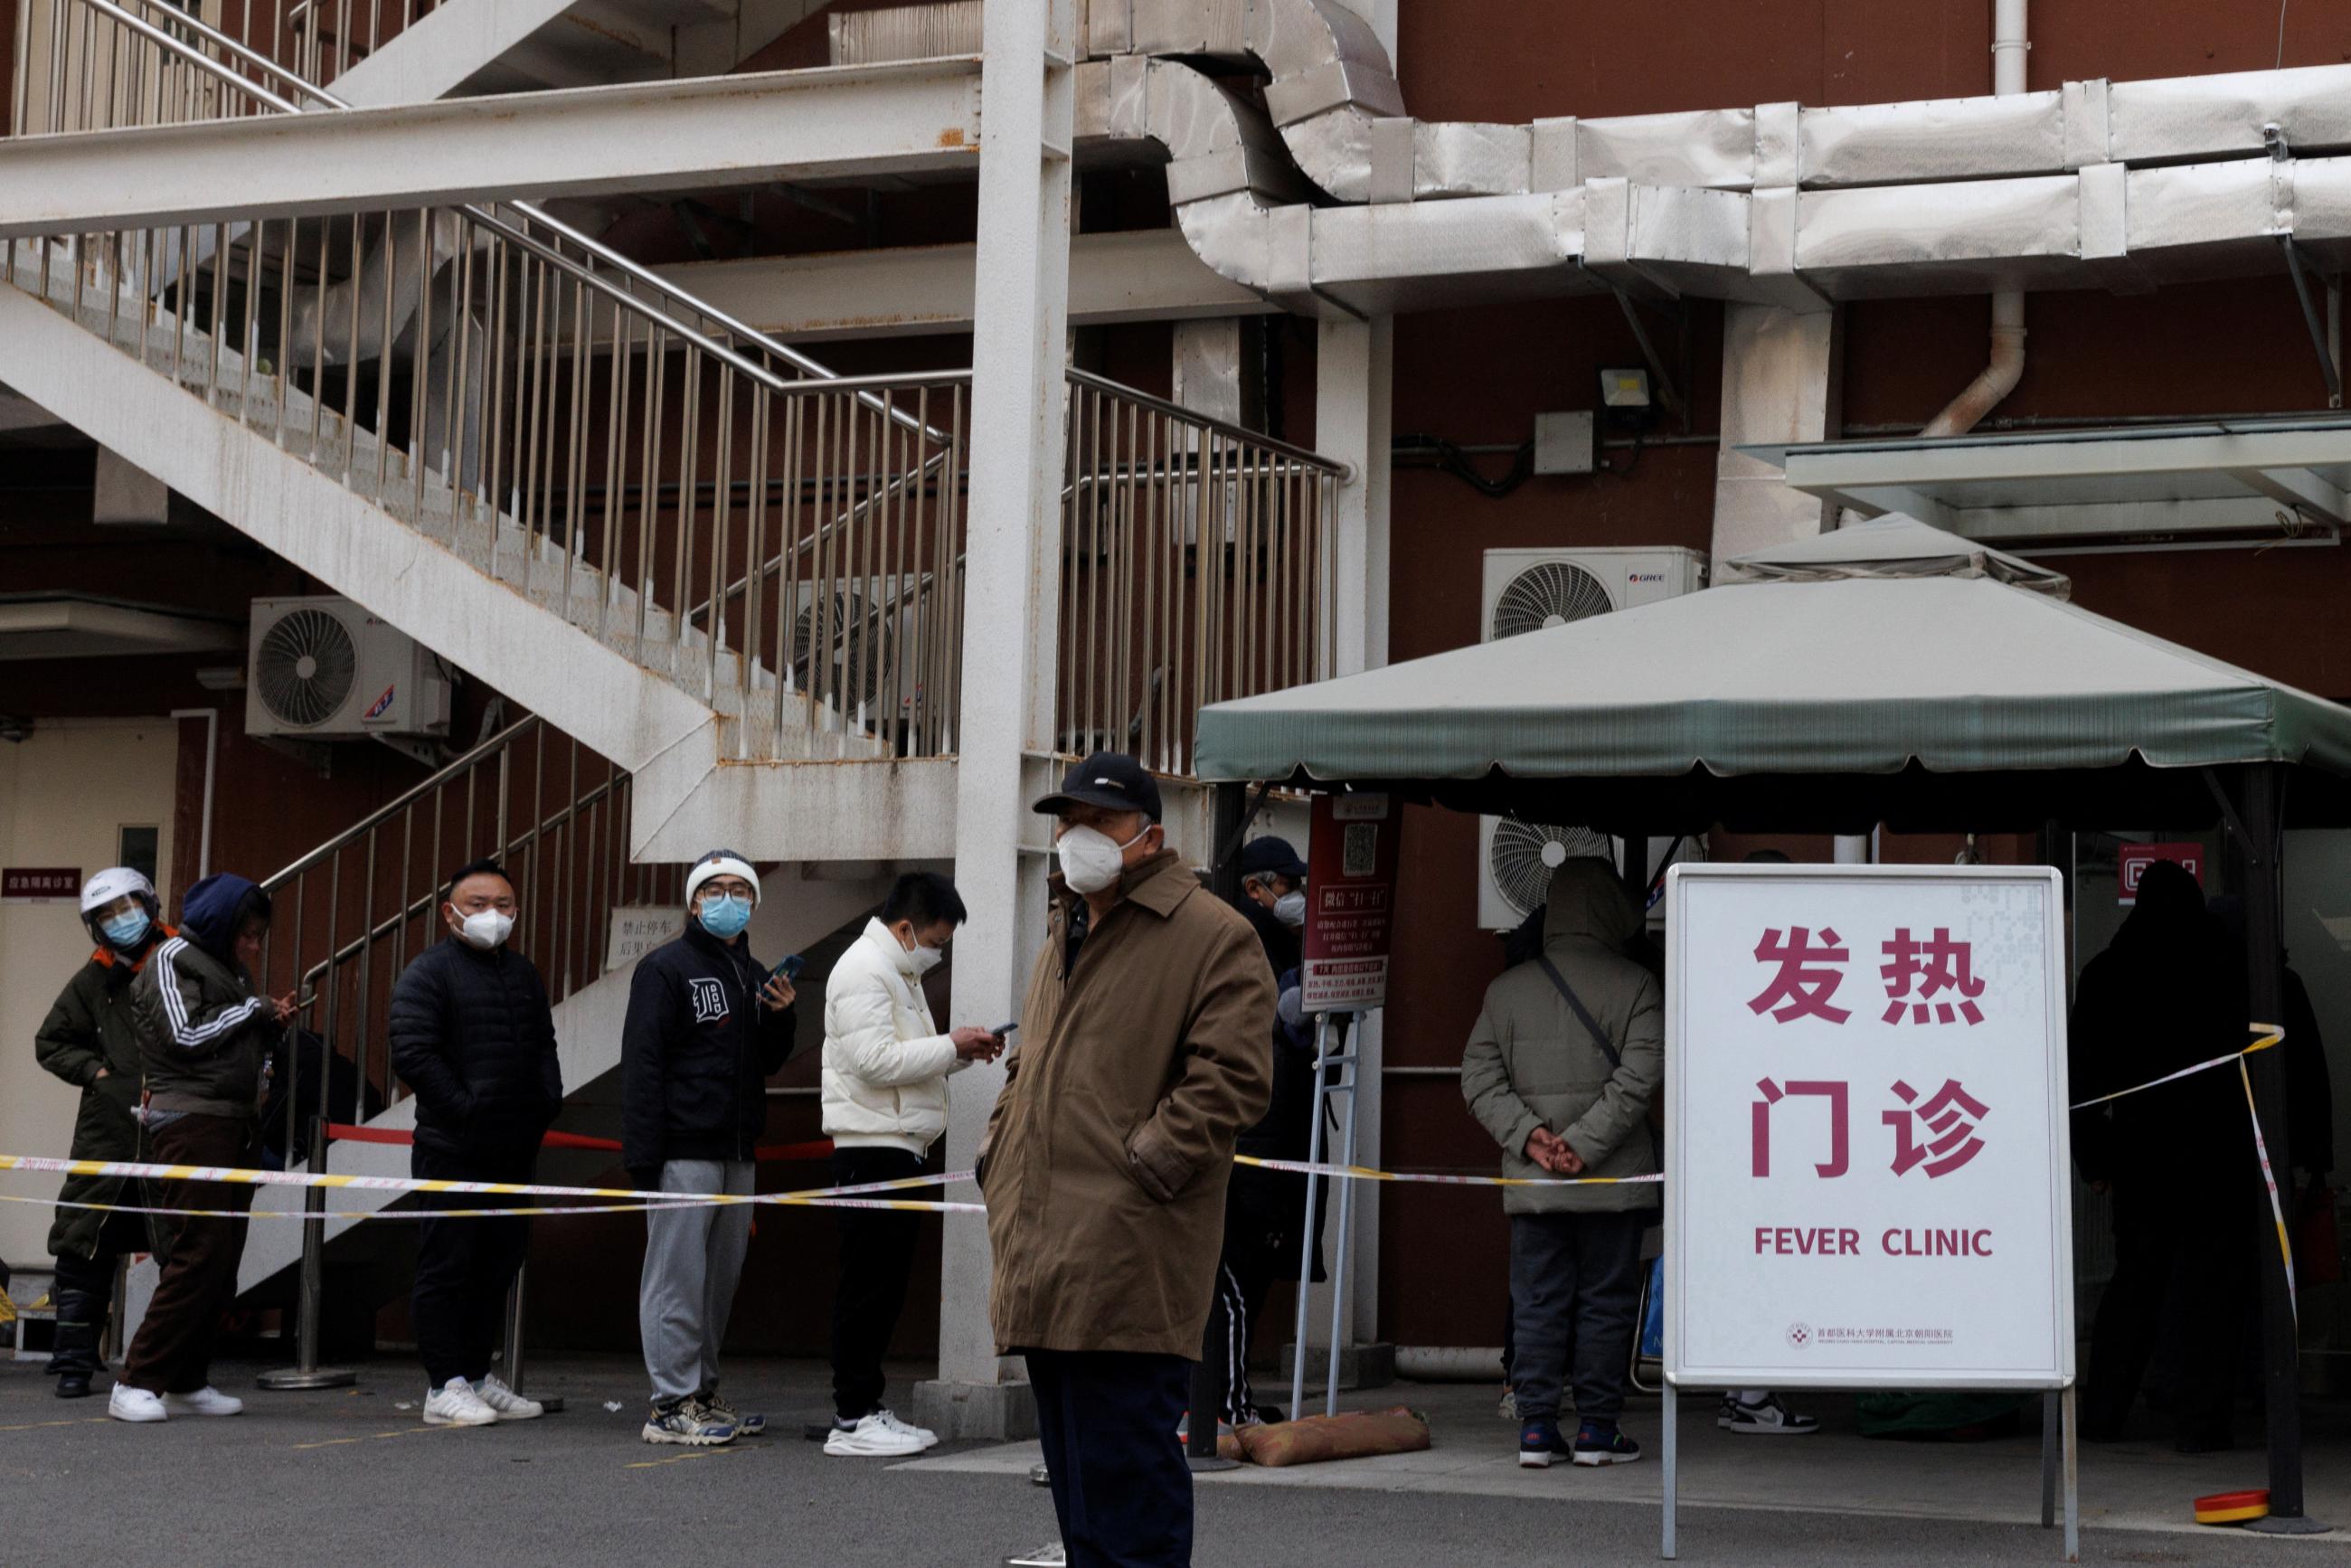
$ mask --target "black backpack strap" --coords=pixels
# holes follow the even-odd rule
[[[1568,982],[1546,955],[1538,955],[1535,960],[1546,977],[1590,1033],[1614,1070],[1621,1066],[1621,1053]]]

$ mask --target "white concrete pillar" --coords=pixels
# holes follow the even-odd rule
[[[1393,319],[1380,316],[1367,322],[1325,321],[1319,330],[1316,450],[1351,465],[1355,476],[1340,491],[1338,539],[1337,674],[1354,673],[1387,664],[1390,599],[1390,461],[1394,347]],[[1363,1183],[1356,1196],[1356,1228],[1349,1290],[1353,1339],[1359,1343],[1378,1343],[1379,1269],[1381,1248],[1381,1184]],[[1374,1014],[1361,1030],[1358,1159],[1375,1167],[1382,1158],[1382,1015]],[[1397,0],[1341,0],[1370,23],[1395,68],[1397,55]],[[1328,1305],[1322,1303],[1314,1322],[1328,1324]]]
[[[1043,936],[1046,863],[1029,807],[1046,769],[1026,760],[1051,750],[1061,486],[1064,475],[1067,311],[1073,97],[1071,65],[1078,46],[1073,0],[1044,0],[1040,4],[988,6],[985,16],[981,146],[962,715],[958,747],[956,877],[971,918],[956,940],[951,1009],[956,1020],[991,1025],[1018,1017],[1030,964]],[[983,1222],[956,1216],[945,1227],[938,1381],[916,1390],[918,1417],[945,1436],[1012,1436],[1033,1430],[1033,1414],[1013,1364],[997,1357],[988,1312],[990,1255]],[[952,1169],[970,1167],[1004,1077],[999,1067],[977,1067],[953,1077],[946,1157]]]

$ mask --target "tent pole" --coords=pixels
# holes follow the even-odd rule
[[[1187,1464],[1196,1473],[1238,1468],[1238,1461],[1222,1458],[1219,1449],[1219,1417],[1229,1396],[1227,1359],[1206,1344],[1191,1376]],[[1212,854],[1208,885],[1216,896],[1228,903],[1237,903],[1241,887],[1237,854],[1254,807],[1241,783],[1222,783],[1215,786],[1213,799]],[[1220,1325],[1229,1328],[1222,1310],[1212,1302],[1210,1331],[1212,1338]],[[1261,803],[1265,788],[1260,785],[1257,800]],[[1248,1346],[1242,1345],[1239,1353],[1246,1357]]]
[[[2255,764],[2242,769],[2241,808],[2248,1001],[2252,1020],[2275,1023],[2283,1018],[2283,978],[2280,779],[2275,764]],[[2296,1315],[2284,1259],[2274,1242],[2261,1249],[2270,1517],[2256,1525],[2292,1534],[2325,1528],[2304,1519]],[[2257,1053],[2250,1063],[2261,1125],[2274,1176],[2291,1196],[2292,1157],[2288,1144],[2283,1049]],[[2265,1239],[2271,1230],[2265,1207],[2259,1222]]]

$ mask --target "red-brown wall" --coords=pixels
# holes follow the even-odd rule
[[[1513,0],[1404,0],[1398,51],[1406,105],[1420,118],[1510,121],[1738,106],[1794,99],[1809,104],[1873,102],[1988,92],[1991,5],[1981,0],[1934,0],[1910,6],[1692,0],[1658,25],[1627,25],[1631,15]],[[2122,297],[2089,290],[2031,296],[2026,376],[1997,416],[2076,419],[2323,409],[2325,387],[2283,275]],[[1447,475],[1398,467],[1392,490],[1391,657],[1407,659],[1476,641],[1482,551],[1541,544],[1709,546],[1716,451],[1703,446],[1648,449],[1631,476],[1532,479],[1505,500],[1489,499]],[[2351,595],[2351,553],[2336,548],[2079,556],[2058,559],[2082,606],[2328,695],[2351,696],[2351,632],[2339,608]],[[1616,306],[1607,298],[1413,315],[1396,322],[1395,430],[1479,445],[1527,440],[1537,412],[1592,407],[1595,370],[1641,361]],[[1384,1030],[1389,1063],[1453,1066],[1501,956],[1498,939],[1476,928],[1475,821],[1416,808],[1403,859],[1397,967]],[[1496,1201],[1472,1190],[1388,1187],[1382,1195],[1383,1335],[1402,1343],[1496,1343],[1504,1314],[1506,1235]],[[2039,8],[2033,16],[2030,86],[2269,68],[2277,50],[2275,9],[2159,0],[2150,5]],[[1932,416],[1983,362],[1990,308],[1982,298],[1856,303],[1844,311],[1844,425],[1915,427]],[[1392,1075],[1384,1082],[1384,1160],[1395,1167],[1491,1169],[1497,1151],[1467,1114],[1451,1078]],[[1721,308],[1690,302],[1692,430],[1717,431]],[[2314,8],[2286,18],[2286,65],[2351,60],[2351,17]],[[1887,860],[1949,862],[1957,838],[1886,836]],[[1718,856],[1770,845],[1804,861],[1828,858],[1826,840],[1723,837]],[[1995,862],[2032,859],[2032,841],[2000,836],[1978,846]],[[1668,313],[1651,311],[1650,331],[1672,339]]]

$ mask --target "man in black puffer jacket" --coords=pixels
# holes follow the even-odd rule
[[[419,1178],[512,1183],[532,1182],[538,1146],[559,1108],[563,1093],[551,1009],[542,978],[531,961],[504,946],[515,924],[518,901],[510,877],[496,862],[484,859],[454,874],[441,907],[450,936],[421,955],[401,976],[392,998],[389,1025],[392,1066],[414,1092],[418,1108],[411,1172]],[[429,1383],[423,1420],[431,1425],[476,1426],[538,1416],[543,1407],[516,1393],[489,1371],[509,1288],[528,1248],[528,1220],[511,1217],[422,1220],[411,1314]],[[520,1207],[510,1196],[430,1194],[432,1206],[450,1208]]]
[[[749,1194],[767,1114],[766,1080],[789,1059],[795,1036],[794,988],[755,959],[743,935],[760,896],[757,871],[738,855],[722,849],[702,857],[687,873],[685,931],[643,958],[632,978],[622,1050],[623,1162],[641,1191]],[[646,1442],[710,1446],[762,1431],[765,1417],[739,1414],[717,1394],[717,1357],[748,1242],[751,1209],[743,1204],[649,1210],[639,1319],[653,1406],[641,1434]]]

